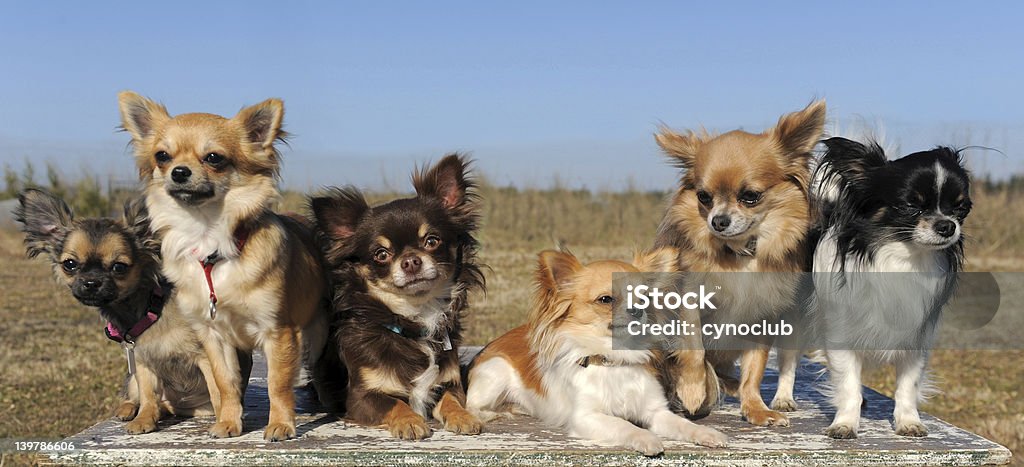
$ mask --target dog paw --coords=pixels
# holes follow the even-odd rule
[[[692,441],[697,444],[702,446],[715,448],[724,447],[728,444],[728,437],[717,430],[707,427],[700,427],[698,431],[694,435]]]
[[[659,438],[651,432],[645,430],[631,434],[626,439],[626,446],[647,456],[655,456],[664,452],[663,444]]]
[[[463,411],[447,415],[444,421],[444,426],[445,430],[458,434],[473,435],[481,433],[482,429],[482,421],[468,411]]]
[[[826,435],[831,438],[838,439],[857,439],[857,428],[847,424],[833,424],[826,429]]]
[[[759,426],[768,426],[787,427],[791,424],[788,418],[785,414],[777,411],[764,409],[757,409],[755,410],[751,410],[744,414],[744,418],[751,424]]]
[[[127,401],[122,403],[114,410],[114,417],[121,421],[129,421],[135,418],[137,412],[138,406],[135,404]]]
[[[157,425],[156,420],[146,417],[137,417],[136,419],[126,424],[125,429],[129,434],[134,435],[149,433],[155,431]]]
[[[797,408],[797,404],[795,400],[791,398],[775,398],[771,404],[771,408],[777,411],[782,412],[794,412]]]
[[[923,424],[919,422],[903,423],[898,423],[895,430],[895,433],[900,436],[915,437],[924,437],[928,435],[927,430]]]
[[[704,408],[707,400],[707,395],[703,381],[696,382],[694,381],[687,381],[679,384],[675,393],[679,399],[683,409],[686,413],[696,415]]]
[[[219,438],[235,437],[240,435],[242,430],[242,424],[240,420],[234,420],[230,421],[223,421],[215,423],[210,429],[209,433],[212,437]]]
[[[293,424],[277,422],[279,423],[272,423],[267,426],[264,433],[264,440],[272,442],[282,441],[296,437],[296,429]]]
[[[387,427],[393,437],[408,440],[415,440],[427,438],[432,434],[431,429],[422,416],[415,414],[405,415],[392,420]]]

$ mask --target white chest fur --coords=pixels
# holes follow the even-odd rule
[[[282,297],[278,288],[257,286],[260,282],[267,281],[270,268],[251,258],[261,255],[238,252],[233,229],[235,223],[226,216],[200,209],[186,210],[160,191],[147,197],[151,213],[153,228],[163,234],[161,249],[164,275],[176,285],[175,304],[203,339],[208,332],[217,333],[229,343],[244,350],[259,346],[266,337],[259,333],[273,328]],[[217,315],[215,320],[210,317],[210,289],[200,260],[216,252],[220,259],[212,268],[210,276],[217,299]]]
[[[838,278],[837,249],[834,235],[826,235],[819,244],[814,261],[814,275],[817,321],[826,325],[828,345],[865,350],[893,350],[918,348],[929,343],[920,340],[927,339],[935,324],[931,311],[947,283],[949,264],[941,253],[903,242],[886,244],[879,249],[871,261],[860,261],[860,258],[848,257],[845,264],[844,284]],[[884,358],[893,352],[877,352]]]

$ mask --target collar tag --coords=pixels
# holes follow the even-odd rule
[[[134,342],[129,340],[122,341],[122,346],[125,350],[128,370],[130,376],[134,376],[136,373],[136,366],[134,350],[135,346]]]

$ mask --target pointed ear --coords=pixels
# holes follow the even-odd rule
[[[826,115],[826,104],[824,99],[810,103],[805,109],[782,116],[776,126],[769,131],[787,157],[794,157],[806,161],[810,159],[812,150],[822,137]]]
[[[239,123],[245,131],[248,140],[264,149],[270,149],[277,140],[283,140],[287,135],[282,129],[284,110],[283,100],[272,98],[255,105],[243,108],[233,119]]]
[[[150,219],[148,215],[148,211],[145,204],[144,198],[136,198],[125,202],[122,221],[129,232],[134,238],[137,247],[145,253],[150,255],[155,258],[159,255],[160,245],[151,229]]]
[[[634,256],[633,265],[642,272],[675,272],[679,271],[678,260],[678,249],[670,247],[663,247],[645,252],[638,253]]]
[[[573,254],[550,250],[545,250],[540,253],[538,259],[538,268],[536,274],[538,285],[543,289],[552,293],[562,289],[571,283],[576,273],[584,267]]]
[[[467,200],[467,195],[470,189],[474,187],[473,183],[468,177],[468,173],[470,162],[461,155],[457,154],[449,154],[432,167],[413,175],[413,184],[418,196],[432,196],[441,200],[445,208],[451,210],[461,207]]]
[[[674,165],[686,170],[692,169],[696,162],[697,153],[700,147],[705,141],[708,135],[704,132],[699,135],[692,131],[688,131],[684,134],[677,133],[665,126],[661,126],[659,133],[655,133],[655,140],[665,154],[669,156],[673,159]]]
[[[326,234],[330,239],[338,241],[347,239],[354,235],[359,222],[369,209],[368,204],[360,191],[352,186],[341,188],[330,188],[327,196],[311,198],[310,206],[316,220],[317,228]]]
[[[131,91],[121,91],[118,96],[120,110],[122,122],[122,128],[130,134],[134,143],[138,143],[152,135],[156,127],[163,124],[171,118],[164,106]]]
[[[62,244],[70,229],[73,221],[73,213],[64,201],[44,191],[35,189],[28,189],[19,194],[19,204],[14,211],[15,219],[23,225],[21,230],[26,234],[25,244],[28,255],[34,257],[42,253],[49,253],[55,261]]]

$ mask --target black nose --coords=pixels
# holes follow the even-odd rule
[[[99,289],[101,285],[101,282],[97,280],[86,280],[81,283],[84,290],[91,291],[95,291]]]
[[[188,167],[182,166],[178,166],[173,169],[171,173],[172,180],[177,183],[182,183],[188,180],[192,173]]]
[[[712,218],[711,224],[715,231],[721,232],[728,228],[731,223],[730,217],[726,215],[717,215]]]
[[[422,260],[416,255],[412,255],[404,258],[401,263],[401,267],[403,271],[407,274],[415,274],[419,272],[421,268],[422,264]]]
[[[956,228],[956,224],[949,220],[941,220],[934,223],[933,228],[935,232],[944,237],[950,237],[955,234]]]

